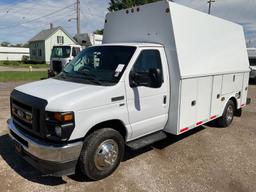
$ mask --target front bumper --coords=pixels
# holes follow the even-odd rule
[[[16,151],[27,161],[38,169],[45,174],[49,175],[58,176],[69,175],[74,173],[78,158],[79,158],[83,143],[82,141],[66,144],[56,144],[48,143],[32,137],[18,130],[13,123],[12,119],[9,119],[7,123],[8,123],[9,133],[10,136],[14,141],[16,145]]]

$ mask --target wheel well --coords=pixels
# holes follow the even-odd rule
[[[235,97],[231,97],[230,100],[233,101],[233,102],[235,106],[235,114],[234,115],[238,117],[241,117],[242,113],[241,107],[240,109],[238,109],[238,105],[237,101]]]
[[[126,139],[127,133],[127,132],[126,128],[122,121],[118,120],[107,120],[109,121],[105,121],[98,124],[92,127],[87,133],[85,137],[92,133],[93,132],[102,128],[112,128],[117,131],[122,135],[124,139]]]
[[[235,97],[231,97],[230,100],[233,101],[233,102],[235,106],[235,109],[236,111],[238,106],[237,101]]]

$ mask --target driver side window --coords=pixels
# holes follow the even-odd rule
[[[134,63],[133,71],[139,73],[145,73],[149,72],[150,69],[155,68],[160,69],[162,71],[161,61],[160,56],[160,54],[158,50],[143,50],[140,54],[140,55],[137,60],[135,64]]]
[[[147,76],[151,73],[152,69],[158,70],[160,75],[159,78],[163,80],[162,64],[161,61],[160,52],[157,50],[142,50],[140,54],[132,69],[132,73],[134,73],[139,76],[137,77],[143,76]],[[147,81],[150,81],[147,85],[152,88],[156,88],[154,84],[156,82],[152,82],[152,79],[149,78]]]

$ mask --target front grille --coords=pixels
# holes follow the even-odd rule
[[[52,61],[52,65],[53,69],[54,72],[59,73],[62,71],[62,62],[60,61]]]
[[[14,123],[17,129],[21,131],[36,137],[44,138],[46,134],[44,119],[45,108],[47,104],[45,100],[28,95],[15,90],[14,90],[11,95],[11,100],[10,98],[11,104],[11,113],[13,120]]]

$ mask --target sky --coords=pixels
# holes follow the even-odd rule
[[[6,41],[14,44],[21,43],[25,43],[31,39],[35,35],[42,30],[49,28],[51,22],[55,26],[62,26],[73,36],[76,32],[76,21],[74,18],[76,17],[75,6],[75,0],[0,0],[0,42]],[[247,41],[251,40],[249,46],[256,46],[256,0],[215,0],[212,6],[212,15],[238,23],[243,25],[245,32]],[[81,32],[92,32],[98,29],[102,29],[104,25],[104,20],[109,1],[107,0],[81,0]],[[175,2],[204,12],[208,12],[208,7],[207,0],[175,0]]]

